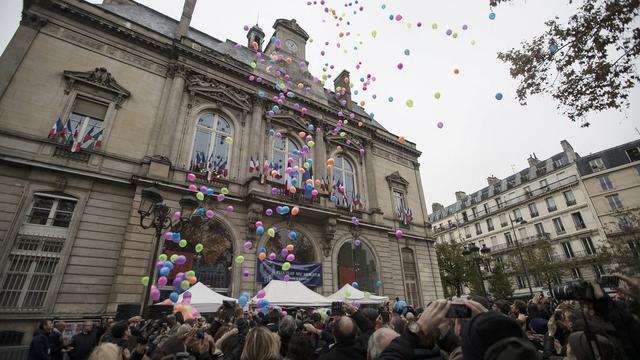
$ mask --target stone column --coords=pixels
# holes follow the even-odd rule
[[[167,157],[172,153],[173,139],[176,132],[175,124],[179,115],[185,84],[186,70],[184,66],[176,64],[170,64],[168,71],[168,76],[173,77],[171,85],[164,109],[164,115],[161,122],[159,138],[155,150],[155,155]]]
[[[314,166],[313,168],[316,179],[323,178],[326,174],[326,164],[327,156],[326,145],[324,137],[324,131],[320,132],[316,132],[316,136],[314,136],[315,143],[316,143],[314,151]],[[318,127],[323,127],[322,123],[318,123]]]
[[[379,209],[378,195],[375,172],[375,167],[373,149],[373,142],[368,142],[365,147],[365,167],[367,182],[367,198],[370,210],[374,210]]]

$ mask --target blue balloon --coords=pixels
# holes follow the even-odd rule
[[[281,214],[283,215],[289,213],[290,209],[288,206],[283,206],[281,209]]]
[[[172,239],[175,240],[180,240],[181,238],[181,234],[178,232],[174,232],[172,235]]]
[[[265,95],[264,91],[260,90],[258,92],[258,96],[260,97],[264,97]]]
[[[259,252],[266,253],[267,251],[268,250],[264,247],[261,247],[259,250]]]
[[[359,284],[356,282],[354,282],[350,285],[354,288],[357,289],[359,288]]]
[[[171,269],[165,266],[160,269],[159,274],[162,276],[166,276],[170,273]]]
[[[331,195],[330,201],[332,202],[336,202],[337,201],[337,197],[335,195]]]
[[[314,187],[310,184],[306,184],[305,187],[307,190],[310,190]]]
[[[169,295],[169,299],[173,302],[177,302],[179,298],[179,294],[177,292],[173,292]]]
[[[211,196],[212,195],[214,194],[214,189],[210,188],[208,188],[207,191],[207,195]]]
[[[503,96],[503,94],[501,93],[497,93],[495,96],[496,100],[502,100]]]
[[[493,12],[492,11],[489,15],[489,19],[491,20],[495,20],[496,16],[497,15]]]
[[[290,240],[295,240],[293,241],[297,240],[298,235],[297,234],[295,231],[290,231],[288,235],[288,236]]]
[[[394,98],[393,97],[389,97],[388,100],[389,102],[393,102]]]
[[[313,124],[309,124],[308,126],[308,130],[310,131],[314,131],[315,128]]]
[[[165,260],[164,266],[170,268],[168,269],[173,269],[174,265],[172,262],[167,260],[166,262]]]
[[[259,235],[263,235],[265,231],[264,227],[260,226],[256,228],[256,234]]]
[[[396,303],[396,310],[400,311],[407,307],[407,305],[406,301],[402,300],[401,300]]]
[[[379,281],[376,281],[375,285],[377,288],[381,288],[383,284],[382,281],[378,280]]]
[[[238,298],[238,304],[243,307],[248,303],[248,298],[244,296],[242,296]]]

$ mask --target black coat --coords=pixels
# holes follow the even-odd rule
[[[355,342],[341,343],[339,342],[334,345],[331,348],[328,352],[320,356],[318,360],[366,360],[366,348],[361,347]]]
[[[51,360],[63,360],[63,353],[62,351],[64,347],[62,333],[55,329],[48,335],[51,352]]]
[[[87,360],[93,350],[97,346],[97,341],[96,332],[93,331],[86,334],[82,332],[77,334],[73,336],[72,340],[69,346],[74,348],[69,353],[69,357],[73,360]]]
[[[439,348],[435,345],[432,349],[428,349],[419,347],[420,340],[419,336],[408,330],[406,330],[401,336],[394,339],[378,358],[377,360],[438,360],[443,359]]]
[[[28,356],[28,360],[49,360],[50,350],[49,337],[48,339],[49,333],[43,330],[39,329],[34,332],[32,342],[31,340]]]

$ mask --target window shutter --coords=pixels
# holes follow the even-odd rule
[[[93,119],[104,120],[107,110],[107,105],[103,103],[99,103],[82,98],[76,98],[73,112],[79,114],[93,118]]]

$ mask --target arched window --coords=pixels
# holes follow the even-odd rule
[[[233,130],[230,122],[220,115],[213,113],[205,113],[199,116],[196,128],[194,144],[191,161],[191,171],[210,174],[213,177],[227,177],[230,164],[230,146],[226,141],[226,137],[233,137]]]
[[[344,194],[350,204],[353,199],[356,193],[355,180],[355,174],[354,167],[350,161],[339,154],[335,159],[333,169],[333,182],[336,186],[336,188],[342,185],[346,189]]]
[[[402,258],[404,271],[404,276],[405,288],[406,300],[409,304],[415,307],[421,306],[418,294],[418,282],[416,265],[415,258],[413,250],[405,247],[401,251]]]
[[[297,240],[289,240],[289,234],[290,230],[280,229],[273,238],[269,238],[265,246],[268,254],[272,252],[278,255],[278,260],[283,260],[280,255],[281,250],[289,244],[294,245],[295,262],[304,263],[316,263],[316,258],[314,249],[310,240],[301,233],[296,231],[297,236]]]
[[[302,167],[302,160],[299,154],[299,146],[285,135],[274,140],[272,151],[272,155],[271,170],[277,170],[280,176],[272,180],[281,183],[286,183],[290,186],[293,185],[297,187],[301,186],[301,177],[299,174],[292,177],[286,173],[286,168],[290,166],[293,167],[295,166]],[[290,158],[294,159],[292,164],[288,164],[288,159]]]
[[[339,251],[338,258],[338,287],[340,288],[346,284],[357,282],[361,291],[376,292],[377,270],[375,260],[372,251],[363,242],[357,247],[351,240],[342,245]]]

